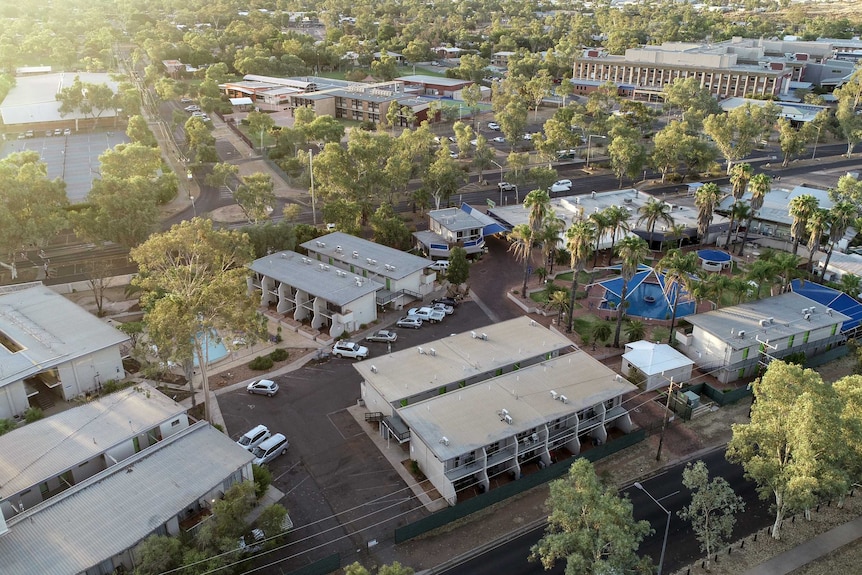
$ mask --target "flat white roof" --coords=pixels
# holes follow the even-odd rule
[[[428,213],[430,218],[438,222],[446,229],[454,232],[472,229],[480,229],[484,227],[484,223],[469,213],[460,208],[453,207],[436,210],[432,210]]]
[[[0,287],[0,334],[15,344],[14,350],[0,342],[0,387],[97,351],[122,344],[130,338],[91,314],[79,306],[40,283],[24,289],[14,286]]]
[[[310,252],[327,256],[358,268],[368,270],[383,277],[388,277],[392,279],[400,279],[425,268],[431,265],[433,261],[409,253],[341,232],[334,232],[305,242],[301,246]],[[353,251],[357,252],[357,257],[353,257]]]
[[[732,349],[741,349],[758,344],[758,338],[763,341],[783,338],[836,324],[839,330],[843,322],[852,318],[834,310],[829,315],[825,307],[810,299],[794,292],[788,292],[783,294],[709,312],[685,317],[685,321],[704,330],[720,340],[731,345]],[[812,307],[816,310],[805,319],[804,310]],[[772,322],[762,327],[759,322],[773,318]],[[739,336],[740,330],[745,333],[743,337]]]
[[[686,366],[691,366],[695,362],[666,344],[659,344],[643,340],[625,344],[628,351],[621,356],[648,376]]]
[[[17,77],[15,86],[10,89],[9,93],[0,105],[0,112],[4,124],[13,125],[78,120],[86,117],[77,111],[61,116],[59,111],[60,103],[55,96],[64,88],[71,86],[77,76],[82,82],[92,84],[106,84],[115,94],[118,90],[118,82],[112,79],[110,74],[81,72],[77,73],[64,72]],[[116,110],[112,108],[100,111],[100,118],[116,116]],[[92,120],[92,115],[86,118]]]
[[[519,361],[574,347],[571,340],[544,327],[525,316],[512,319],[471,331],[456,334],[422,345],[423,355],[418,352],[418,346],[375,358],[371,361],[359,362],[353,365],[367,383],[371,385],[390,403],[433,389],[457,382],[513,364]],[[487,334],[487,340],[481,338],[482,333]]]
[[[336,305],[345,306],[368,294],[374,293],[385,287],[381,284],[365,277],[357,281],[357,275],[323,263],[292,251],[283,251],[253,261],[249,266],[254,271],[306,292],[316,297],[320,297]]]
[[[16,429],[0,437],[0,499],[4,499],[61,473],[104,452],[121,443],[185,412],[185,408],[146,383],[136,385]]]
[[[814,196],[818,201],[818,207],[827,210],[831,209],[833,203],[829,197],[827,190],[802,186],[796,186],[791,189],[779,187],[774,187],[765,195],[763,205],[757,213],[757,219],[790,226],[793,220],[788,211],[788,205],[793,198],[805,194]],[[729,210],[734,202],[733,197],[725,197],[716,209]],[[742,198],[743,202],[749,202],[752,193],[746,192]]]
[[[577,351],[399,409],[398,414],[410,428],[412,435],[418,436],[442,462],[462,454],[531,429],[553,420],[636,390],[635,386],[582,350]],[[504,408],[512,419],[512,424],[507,424],[500,413]],[[551,390],[568,399],[566,403],[552,397]]]
[[[471,80],[465,80],[457,78],[451,78],[426,75],[416,74],[414,75],[409,75],[396,78],[396,80],[408,83],[418,84],[435,85],[451,87],[455,87],[475,83]]]
[[[219,489],[226,478],[249,463],[254,456],[204,421],[195,425],[78,484],[7,521],[9,531],[0,538],[0,555],[3,559],[3,575],[67,575],[79,573],[134,546],[160,526],[215,489]]]

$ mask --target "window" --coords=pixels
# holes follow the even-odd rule
[[[179,425],[180,424],[180,420],[178,419],[175,420],[171,422],[171,427],[175,427]]]

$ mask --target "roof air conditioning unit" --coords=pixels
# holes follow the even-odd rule
[[[810,321],[811,315],[810,313],[805,313],[803,317],[806,321]]]
[[[371,264],[373,260],[370,258],[366,258],[366,262],[370,265]]]
[[[532,441],[534,442],[538,442],[539,440],[539,438],[537,434],[535,433],[534,432],[531,436]]]
[[[500,413],[501,417],[504,417],[508,415],[509,414],[508,410],[504,408],[505,409],[502,409]]]
[[[436,350],[434,348],[430,348],[429,351],[431,356],[436,356]]]
[[[761,319],[759,322],[759,323],[761,327],[765,327],[769,325],[769,323],[767,319]]]
[[[513,420],[511,416],[507,415],[504,417],[504,421],[509,425],[511,425],[513,424]]]
[[[376,366],[372,365],[371,365],[370,369],[372,373],[377,373],[377,370]]]
[[[559,399],[562,403],[566,404],[568,403],[568,399],[565,395],[561,395],[560,394]]]
[[[745,330],[739,330],[738,333],[738,337],[741,339],[745,337]]]
[[[813,305],[810,309],[809,307],[809,313],[815,313],[816,309]]]
[[[342,252],[342,246],[338,245],[336,247],[336,252]]]
[[[556,391],[552,390],[551,389],[550,394],[552,400],[556,400],[558,396],[558,394]]]
[[[448,446],[449,444],[449,440],[448,438],[444,436],[439,440],[442,445]]]
[[[324,242],[320,242],[320,247],[326,247],[326,243]]]
[[[353,251],[352,253],[352,257],[354,258],[358,258],[359,254],[358,255],[358,251]]]
[[[475,331],[471,331],[471,336],[474,340],[475,339],[478,337],[476,332]]]
[[[833,314],[833,310],[831,308],[827,308],[826,313],[831,317]]]
[[[631,198],[624,198],[623,202],[626,204],[630,204],[633,203],[633,199]]]
[[[424,349],[421,347],[417,347],[417,350],[420,355],[424,355],[425,353]]]
[[[483,332],[481,335],[481,339],[485,341],[489,340],[488,339],[488,335],[487,334]]]

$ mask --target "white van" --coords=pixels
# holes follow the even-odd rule
[[[449,260],[438,260],[434,262],[429,266],[428,266],[431,270],[444,272],[448,270],[449,264]]]
[[[252,450],[252,453],[255,457],[253,464],[258,465],[262,465],[269,462],[279,455],[286,453],[289,443],[287,439],[283,434],[277,433]]]
[[[271,437],[271,434],[267,427],[263,425],[258,425],[241,436],[236,443],[248,451],[250,451]]]

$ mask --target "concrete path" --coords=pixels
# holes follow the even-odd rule
[[[784,575],[789,574],[801,567],[861,538],[862,538],[862,517],[854,520],[832,529],[765,562],[743,573],[743,575]]]

